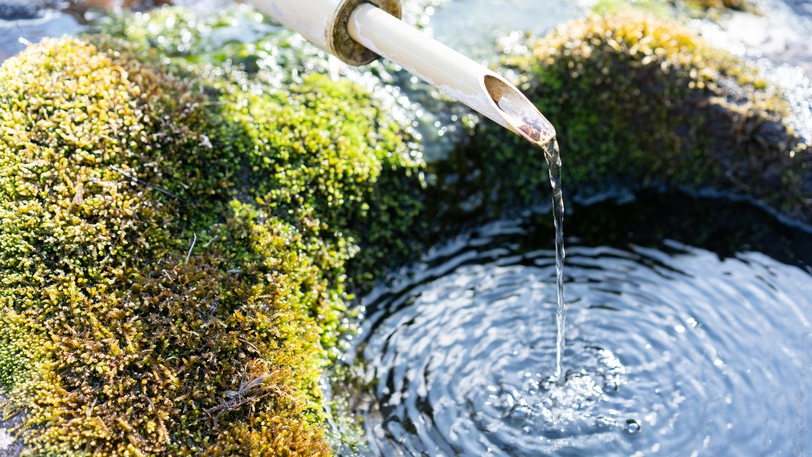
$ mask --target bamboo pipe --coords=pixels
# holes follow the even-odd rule
[[[401,9],[400,0],[247,0],[261,12],[273,18],[290,29],[303,35],[305,39],[348,64],[355,66],[365,65],[377,59],[379,56],[354,40],[349,35],[347,29],[349,18],[356,8],[368,2],[386,11],[395,17],[401,17]]]
[[[535,144],[544,145],[555,137],[555,128],[521,92],[501,76],[433,39],[399,20],[400,10],[399,0],[249,0],[260,10],[297,32],[313,43],[351,65],[363,65],[382,56],[398,64],[411,73],[495,122]]]

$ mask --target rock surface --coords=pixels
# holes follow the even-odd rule
[[[39,2],[22,0],[0,0],[0,19],[8,20],[31,19],[41,15]]]
[[[726,31],[731,39],[736,40],[744,44],[748,49],[761,52],[763,56],[768,58],[775,64],[787,64],[801,67],[806,73],[807,77],[812,77],[812,41],[808,38],[812,32],[812,11],[800,15],[801,5],[792,5],[780,0],[764,0],[762,7],[765,13],[760,15],[744,12],[733,12],[719,19],[720,24]]]
[[[20,425],[22,421],[22,416],[18,415],[7,421],[0,421],[0,457],[18,457],[22,451],[24,445],[20,442],[15,440],[13,436],[10,434],[10,430]],[[0,406],[4,403],[6,399],[3,395],[0,395]]]

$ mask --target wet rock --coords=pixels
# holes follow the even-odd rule
[[[791,6],[780,0],[765,0],[763,4],[764,14],[754,14],[743,12],[734,12],[720,19],[718,23],[726,32],[729,38],[746,45],[749,50],[759,52],[776,64],[787,64],[803,68],[809,78],[812,74],[812,46],[808,37],[812,29],[812,18],[808,15],[798,15]]]
[[[6,421],[0,420],[0,457],[18,457],[23,449],[23,443],[15,439],[13,435],[13,429],[22,423],[22,416],[18,415]],[[0,395],[0,405],[2,405],[6,400],[5,396]]]
[[[756,137],[758,141],[768,148],[773,147],[783,150],[790,139],[788,133],[787,129],[782,123],[775,121],[765,121],[758,126],[756,130]]]
[[[25,19],[33,19],[41,16],[41,12],[40,3],[27,0],[0,0],[0,19],[9,21]]]

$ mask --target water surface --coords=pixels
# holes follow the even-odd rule
[[[544,383],[555,370],[556,253],[537,235],[548,229],[528,220],[493,223],[431,252],[424,263],[398,277],[390,287],[381,286],[364,300],[367,316],[361,333],[347,355],[348,363],[356,363],[369,386],[369,397],[355,408],[364,419],[370,455],[642,456],[647,455],[726,456],[799,456],[812,449],[809,369],[812,365],[812,277],[800,257],[789,265],[739,246],[725,256],[668,239],[654,248],[627,243],[590,247],[589,216],[582,216],[587,208],[578,208],[569,232],[586,237],[570,239],[566,274],[567,340],[564,360],[565,384]],[[777,227],[761,229],[773,236],[792,228]],[[698,209],[719,203],[696,200]],[[623,239],[645,238],[631,233],[622,233]],[[664,230],[664,224],[653,223],[650,230]]]

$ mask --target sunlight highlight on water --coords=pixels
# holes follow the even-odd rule
[[[485,226],[474,236],[433,251],[431,257],[388,288],[381,287],[367,297],[363,333],[347,355],[362,365],[367,382],[373,383],[373,400],[361,407],[371,455],[623,456],[652,454],[697,456],[796,455],[812,448],[812,436],[806,432],[812,413],[807,406],[812,391],[805,379],[812,357],[812,279],[806,272],[757,253],[741,254],[723,261],[713,253],[669,242],[662,249],[587,247],[570,244],[567,268],[567,367],[560,382],[550,382],[548,374],[555,368],[556,349],[552,343],[556,325],[552,319],[538,319],[539,314],[553,315],[556,292],[555,251],[533,248],[538,233],[519,223],[502,223]]]

